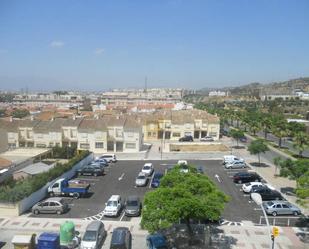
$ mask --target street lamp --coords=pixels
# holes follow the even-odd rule
[[[252,200],[258,205],[261,207],[266,221],[268,232],[270,240],[270,249],[273,249],[273,241],[271,232],[271,228],[270,227],[268,218],[264,208],[262,204],[263,203],[261,195],[258,193],[252,193],[251,196]]]

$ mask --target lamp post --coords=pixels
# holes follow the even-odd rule
[[[252,193],[251,196],[252,200],[258,205],[260,206],[262,210],[266,221],[267,227],[268,232],[270,241],[270,247],[268,248],[273,249],[274,247],[273,240],[271,232],[271,227],[270,227],[268,218],[264,208],[262,204],[263,203],[261,195],[258,193]]]

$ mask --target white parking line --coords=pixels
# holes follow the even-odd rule
[[[255,211],[262,211],[262,209],[260,208],[254,208]]]
[[[150,181],[149,182],[149,190],[151,187],[151,183],[153,179],[155,173],[153,173]]]
[[[100,179],[90,178],[76,178],[76,180],[89,181],[100,181]]]
[[[122,173],[122,174],[118,179],[120,182],[122,180],[125,174],[126,173]]]
[[[125,214],[125,213],[124,211],[120,219],[121,222],[123,218],[124,218]]]

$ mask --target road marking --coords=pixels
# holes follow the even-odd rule
[[[262,209],[260,208],[254,208],[255,211],[262,211]]]
[[[92,178],[76,178],[76,180],[89,181],[100,181],[100,179]]]
[[[121,222],[123,218],[124,218],[125,214],[125,213],[124,211],[120,219]]]
[[[122,174],[118,179],[120,182],[122,180],[125,174],[126,173],[122,173]]]
[[[242,195],[245,197],[249,197],[249,195],[245,194]]]
[[[154,174],[153,172],[151,179],[149,183],[149,190],[151,187],[151,183],[153,180],[155,172]]]
[[[220,179],[219,175],[215,174],[215,177],[219,183],[221,183],[221,179]]]

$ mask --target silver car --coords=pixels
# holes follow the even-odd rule
[[[225,168],[228,169],[233,169],[246,168],[246,163],[242,161],[232,161],[234,162],[227,163],[225,164]]]
[[[275,216],[280,215],[299,215],[301,214],[301,210],[299,208],[292,204],[286,201],[270,201],[266,202],[263,202],[263,206],[267,214]]]
[[[63,199],[59,197],[55,197],[51,198],[48,198],[47,200],[40,202],[36,204],[32,207],[32,211],[34,214],[45,213],[55,213],[59,215],[68,211],[68,204],[63,202]]]
[[[138,187],[146,186],[147,184],[148,179],[146,175],[142,172],[140,172],[135,181],[135,185]]]

